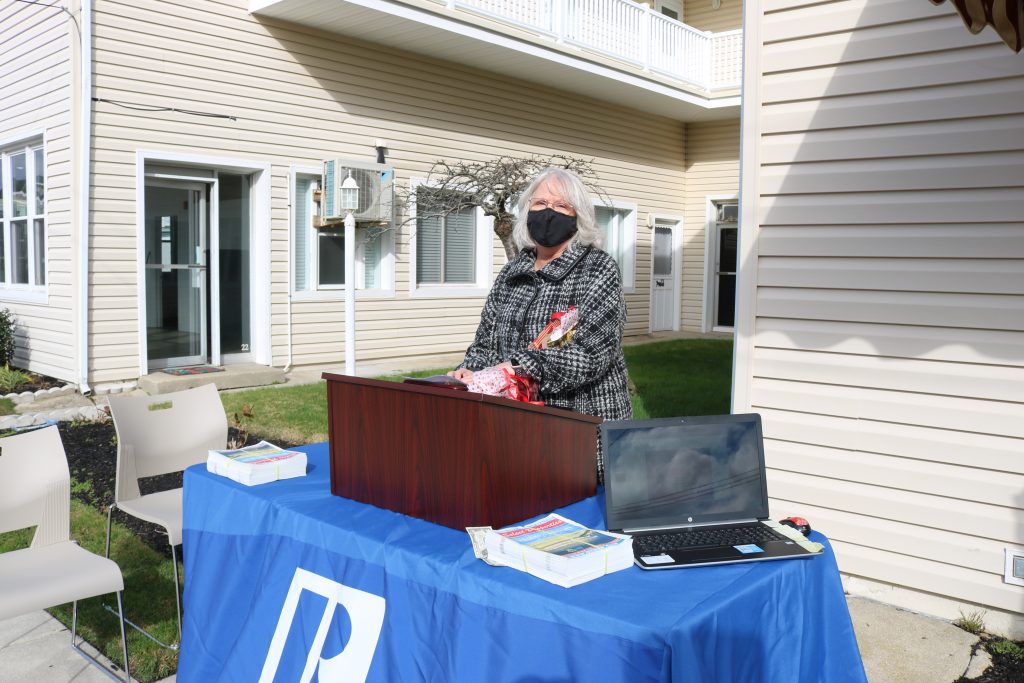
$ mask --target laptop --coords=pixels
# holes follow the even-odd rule
[[[643,569],[663,569],[716,564],[813,557],[823,551],[821,544],[808,541],[801,534],[768,519],[769,512],[761,422],[759,414],[608,421],[600,425],[605,467],[605,505],[608,530],[632,535],[636,565]]]

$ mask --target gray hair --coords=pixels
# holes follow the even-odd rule
[[[536,248],[536,244],[530,236],[527,226],[527,218],[533,195],[541,184],[549,181],[565,201],[575,209],[578,231],[570,241],[585,246],[590,245],[601,248],[603,236],[597,225],[592,199],[583,181],[571,171],[556,167],[547,167],[538,174],[522,193],[517,202],[517,214],[513,229],[512,236],[517,249]]]

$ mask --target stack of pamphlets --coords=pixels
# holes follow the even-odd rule
[[[589,529],[559,515],[553,513],[531,524],[486,532],[487,559],[493,562],[523,571],[563,587],[571,587],[613,572],[631,567],[634,560],[631,537],[625,535]]]
[[[305,476],[307,460],[305,452],[285,450],[265,441],[259,443],[234,450],[210,450],[208,454],[207,467],[208,471],[230,478],[240,483],[250,486],[288,478]]]

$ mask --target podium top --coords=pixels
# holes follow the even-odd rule
[[[429,385],[386,381],[334,373],[324,372],[321,379],[372,388],[385,389],[396,391],[430,395],[451,400],[458,400],[489,404],[534,412],[596,425],[603,421],[602,417],[583,414],[565,408],[533,404],[474,392],[464,391],[443,387],[434,387]]]

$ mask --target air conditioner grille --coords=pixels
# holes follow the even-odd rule
[[[382,164],[372,164],[337,159],[324,161],[323,184],[324,190],[321,217],[327,221],[343,220],[345,213],[341,207],[341,186],[350,175],[359,187],[359,196],[357,209],[352,213],[357,222],[388,223],[392,222],[393,200],[393,169]]]

